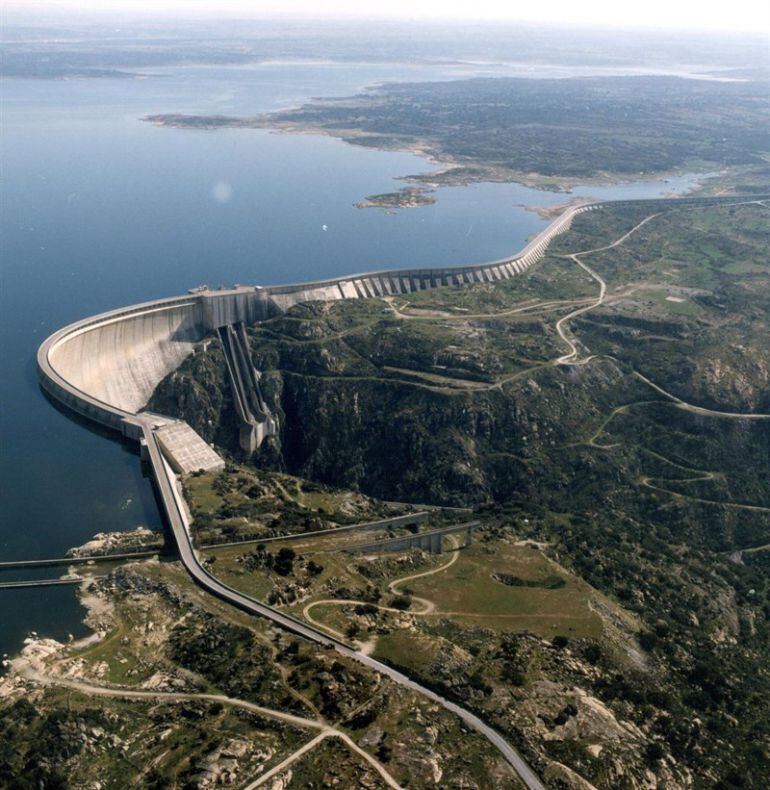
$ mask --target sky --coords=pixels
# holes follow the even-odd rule
[[[643,0],[637,3],[626,0],[548,0],[541,2],[513,0],[363,0],[8,0],[6,8],[41,13],[47,10],[108,13],[123,12],[161,13],[165,15],[270,16],[303,16],[309,18],[374,18],[494,21],[499,20],[539,22],[593,26],[681,28],[767,33],[770,37],[770,2],[766,0],[732,0],[725,2],[710,0]]]

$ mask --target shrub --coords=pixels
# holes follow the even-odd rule
[[[296,555],[293,549],[286,547],[282,547],[275,556],[273,566],[273,570],[278,574],[282,576],[287,576],[293,573],[293,563]]]

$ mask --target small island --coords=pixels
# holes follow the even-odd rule
[[[432,196],[433,190],[416,187],[407,187],[397,191],[369,196],[354,203],[357,208],[370,208],[374,207],[387,209],[391,211],[399,209],[421,207],[436,204],[436,198]]]

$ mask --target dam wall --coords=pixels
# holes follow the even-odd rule
[[[190,299],[166,305],[154,305],[136,312],[118,314],[79,328],[61,338],[50,347],[48,357],[51,366],[73,386],[97,400],[129,413],[136,413],[146,404],[159,381],[178,366],[192,350],[194,343],[203,337],[200,304]]]
[[[272,286],[238,286],[227,290],[193,289],[184,296],[159,300],[112,311],[71,324],[50,336],[39,348],[37,358],[40,383],[50,396],[85,418],[137,440],[143,433],[137,420],[160,381],[179,366],[198,342],[220,328],[259,321],[284,312],[294,305],[305,301],[387,297],[440,287],[458,287],[475,283],[493,283],[521,274],[544,255],[552,239],[568,229],[578,214],[607,207],[649,206],[650,210],[754,202],[770,197],[757,195],[617,201],[585,204],[568,209],[513,256],[496,261],[461,266],[383,270],[306,283]],[[256,429],[263,432],[276,430],[264,421],[257,385],[259,373],[243,365],[243,351],[237,344],[243,339],[236,336],[233,374],[244,409],[244,426],[256,418]]]
[[[42,387],[49,395],[81,416],[137,440],[142,432],[131,420],[146,404],[158,383],[169,373],[175,370],[205,333],[200,303],[187,296],[155,301],[103,313],[68,326],[51,335],[40,347],[37,358],[39,379]]]

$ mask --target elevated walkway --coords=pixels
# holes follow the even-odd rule
[[[65,577],[67,578],[41,579],[24,581],[4,582],[0,582],[0,590],[5,589],[38,588],[41,587],[58,586],[73,585],[79,584],[83,581],[83,577]]]
[[[0,562],[0,571],[7,570],[76,565],[116,562],[147,558],[161,555],[164,551],[160,548],[154,550],[138,551],[126,553],[107,554],[90,556],[56,558],[36,560],[27,560]]]

